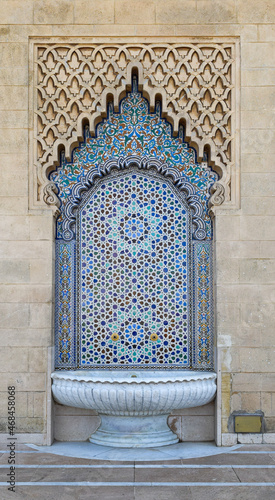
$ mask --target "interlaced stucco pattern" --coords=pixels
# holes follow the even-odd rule
[[[106,115],[107,103],[112,99],[114,108],[118,112],[120,100],[130,88],[133,73],[138,74],[139,87],[149,102],[152,111],[157,100],[162,101],[162,116],[167,118],[173,125],[174,134],[185,132],[185,139],[196,149],[199,161],[203,159],[204,153],[208,152],[208,162],[218,173],[221,179],[212,186],[210,205],[218,205],[232,199],[231,180],[231,173],[234,168],[235,148],[234,140],[235,128],[235,43],[229,43],[121,44],[117,43],[103,44],[40,44],[34,46],[35,83],[34,100],[35,105],[34,136],[34,162],[37,174],[36,191],[34,195],[34,202],[42,202],[43,198],[48,205],[58,206],[58,199],[55,185],[48,180],[48,176],[58,163],[60,150],[65,149],[66,158],[70,159],[72,150],[83,138],[83,122],[88,121],[91,133],[95,133],[96,124]]]

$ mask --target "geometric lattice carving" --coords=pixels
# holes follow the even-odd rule
[[[196,149],[199,162],[207,150],[209,164],[219,173],[220,179],[212,188],[212,196],[209,204],[218,205],[231,199],[231,173],[234,166],[235,154],[234,140],[236,123],[235,106],[236,93],[235,66],[236,59],[234,42],[208,43],[150,43],[66,44],[42,43],[36,44],[34,57],[35,75],[34,110],[35,114],[34,127],[34,164],[37,172],[35,201],[41,202],[42,198],[50,205],[58,205],[58,199],[53,186],[48,179],[49,174],[59,162],[59,151],[65,149],[66,158],[69,159],[73,148],[83,139],[83,122],[89,122],[90,133],[94,134],[96,125],[106,114],[108,101],[113,100],[114,110],[118,112],[120,100],[130,88],[133,73],[138,74],[139,87],[149,102],[152,111],[157,100],[162,100],[162,115],[172,123],[174,132],[176,136],[182,123],[185,130],[185,140]]]

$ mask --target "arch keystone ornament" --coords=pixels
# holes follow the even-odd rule
[[[44,41],[31,39],[31,57],[34,73],[30,91],[31,125],[31,139],[30,143],[31,165],[30,180],[31,206],[35,208],[47,204],[59,215],[59,205],[58,192],[48,177],[60,163],[60,154],[63,150],[66,160],[70,162],[73,149],[84,140],[84,126],[88,125],[91,136],[96,135],[96,127],[107,115],[108,102],[112,101],[114,112],[118,112],[121,100],[131,88],[133,74],[138,77],[138,89],[148,101],[152,113],[156,107],[156,103],[161,101],[160,113],[172,125],[174,137],[180,137],[196,150],[198,162],[203,162],[207,157],[207,162],[220,178],[212,185],[209,206],[213,212],[217,206],[237,208],[239,203],[238,118],[237,106],[239,87],[236,69],[239,65],[238,40],[233,38],[213,41],[197,38],[167,43],[118,43],[90,43],[88,39],[82,39],[82,43],[60,43],[55,39]]]

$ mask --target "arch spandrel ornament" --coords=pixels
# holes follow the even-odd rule
[[[59,202],[55,186],[49,179],[49,175],[60,162],[60,151],[64,149],[66,158],[70,160],[73,149],[83,140],[83,124],[89,124],[90,133],[94,136],[97,124],[107,115],[108,102],[113,100],[114,110],[118,112],[120,101],[130,89],[133,72],[138,75],[139,89],[149,102],[151,112],[155,108],[156,100],[162,100],[162,116],[172,124],[174,136],[177,136],[182,123],[185,131],[184,140],[196,149],[198,161],[202,161],[205,151],[208,155],[208,163],[219,175],[219,180],[212,186],[209,206],[236,206],[238,184],[236,134],[237,124],[236,101],[237,86],[236,77],[237,43],[233,39],[216,43],[198,39],[193,43],[108,43],[100,44],[84,43],[80,44],[70,43],[32,43],[35,75],[34,94],[34,146],[31,151],[33,155],[33,206],[42,206],[46,203],[58,212]]]

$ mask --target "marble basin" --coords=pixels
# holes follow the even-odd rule
[[[169,370],[165,371],[149,370],[125,370],[91,370],[57,371],[52,374],[53,383],[52,390],[54,398],[58,403],[69,406],[96,410],[101,418],[101,424],[94,434],[90,437],[90,441],[97,444],[116,447],[150,447],[170,445],[178,442],[178,438],[170,429],[167,424],[167,418],[173,410],[199,406],[209,403],[214,398],[216,391],[216,374],[212,372],[186,371]]]

